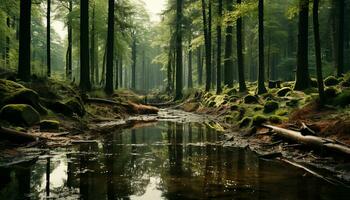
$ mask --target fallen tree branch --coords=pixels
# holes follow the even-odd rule
[[[36,141],[39,139],[43,139],[43,138],[36,136],[34,136],[24,132],[18,131],[12,129],[6,128],[0,126],[0,137],[3,138],[19,143],[24,143]]]
[[[301,134],[301,132],[291,130],[278,127],[270,125],[262,125],[262,126],[270,129],[277,134],[277,135],[285,138],[305,145],[312,146],[317,148],[326,149],[349,155],[350,155],[350,148],[330,139],[318,137],[316,136],[307,135],[305,136]]]

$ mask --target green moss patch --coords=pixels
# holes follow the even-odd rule
[[[3,107],[0,112],[0,118],[17,125],[21,125],[30,126],[35,124],[39,122],[40,120],[40,115],[32,106],[25,104],[10,104]]]

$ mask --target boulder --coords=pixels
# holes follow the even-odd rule
[[[269,113],[273,112],[279,108],[279,104],[277,102],[273,101],[267,101],[264,106],[264,113]]]
[[[327,87],[329,88],[326,88],[324,92],[327,99],[328,98],[333,98],[337,96],[339,92],[336,88],[332,87]]]
[[[282,88],[279,90],[278,90],[277,94],[279,97],[283,97],[286,96],[287,93],[291,91],[292,91],[292,89],[288,87],[284,87]]]
[[[317,88],[318,87],[318,83],[317,79],[313,78],[311,78],[310,85],[311,83],[311,87]]]
[[[58,121],[54,120],[42,120],[40,123],[40,131],[58,131],[59,129],[60,123]]]
[[[327,77],[324,81],[325,86],[334,86],[338,84],[339,82],[339,81],[336,77],[332,76],[328,76],[330,77]]]
[[[251,124],[253,120],[251,119],[253,118],[247,117],[243,118],[239,123],[239,127],[242,128],[249,127]]]
[[[253,117],[253,124],[254,126],[258,126],[264,123],[268,120],[265,116],[259,115],[257,115]]]
[[[35,91],[25,88],[24,86],[12,81],[1,79],[0,80],[0,107],[2,107],[8,104],[26,104],[30,105],[42,114],[47,114],[47,110],[40,104],[38,95]]]
[[[18,125],[23,125],[30,126],[40,122],[40,115],[32,106],[25,104],[10,104],[3,107],[0,112],[0,118],[1,118],[11,123]]]
[[[84,116],[85,114],[85,109],[82,103],[77,96],[76,98],[71,98],[64,102],[59,101],[53,102],[48,102],[47,105],[48,108],[57,113],[60,113],[66,116],[72,116],[75,114],[77,114],[79,116]]]
[[[248,95],[244,97],[244,103],[247,104],[258,104],[259,102],[258,97],[252,95]]]

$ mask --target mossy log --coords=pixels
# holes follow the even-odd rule
[[[43,139],[43,138],[31,135],[27,133],[11,129],[2,127],[0,125],[0,138],[2,138],[18,143],[24,143],[37,141],[39,139]]]
[[[277,135],[282,137],[305,145],[324,150],[330,150],[336,152],[345,154],[350,156],[350,149],[349,147],[339,143],[339,142],[329,139],[310,135],[306,135],[306,136],[302,135],[301,132],[291,130],[278,127],[270,125],[262,125],[262,126],[270,129],[277,134]]]

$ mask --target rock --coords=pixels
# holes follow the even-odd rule
[[[0,118],[1,118],[11,123],[13,123],[17,125],[23,125],[30,126],[40,122],[40,115],[32,106],[25,104],[10,104],[3,107],[0,112]]]
[[[253,120],[251,119],[253,118],[247,117],[243,118],[239,123],[239,126],[240,128],[249,127],[251,124]]]
[[[40,104],[38,95],[35,91],[25,88],[24,86],[12,81],[1,79],[0,80],[0,107],[2,107],[8,104],[26,104],[30,105],[42,114],[47,114],[47,110]]]
[[[297,107],[299,102],[300,101],[296,99],[292,99],[286,102],[286,104],[287,106],[292,107]]]
[[[59,129],[60,123],[58,121],[54,120],[42,120],[40,123],[40,131],[58,131]]]
[[[279,108],[279,104],[277,102],[273,101],[267,101],[264,106],[264,113],[270,113],[278,109]]]
[[[324,82],[325,86],[334,86],[338,84],[339,82],[339,81],[336,77],[332,76],[330,76],[326,78]]]
[[[257,115],[253,117],[253,124],[254,126],[258,126],[266,122],[267,120],[267,118],[261,115]]]
[[[292,91],[292,89],[288,87],[283,87],[285,88],[281,88],[277,93],[277,94],[279,97],[283,97],[286,96],[287,93],[291,91]]]
[[[244,97],[244,103],[247,104],[258,104],[259,102],[258,97],[252,95],[248,95]]]
[[[332,87],[327,87],[329,88],[326,88],[324,92],[325,92],[326,99],[327,98],[333,98],[337,96],[339,92],[336,88]]]
[[[333,99],[332,104],[338,106],[344,107],[350,104],[350,90],[348,89],[343,91]]]
[[[70,108],[73,112],[74,113],[75,113],[79,116],[84,116],[85,114],[85,109],[81,100],[77,97],[73,98],[72,98],[65,102],[65,105]]]
[[[317,88],[318,86],[318,84],[317,79],[313,78],[311,78],[310,85],[311,83],[311,87]]]
[[[60,113],[66,116],[73,116],[73,114],[77,114],[79,116],[84,116],[85,114],[85,109],[83,105],[79,100],[79,98],[75,97],[76,98],[71,98],[69,99],[65,102],[55,101],[57,102],[49,102],[47,103],[47,107],[51,110],[57,113]]]

